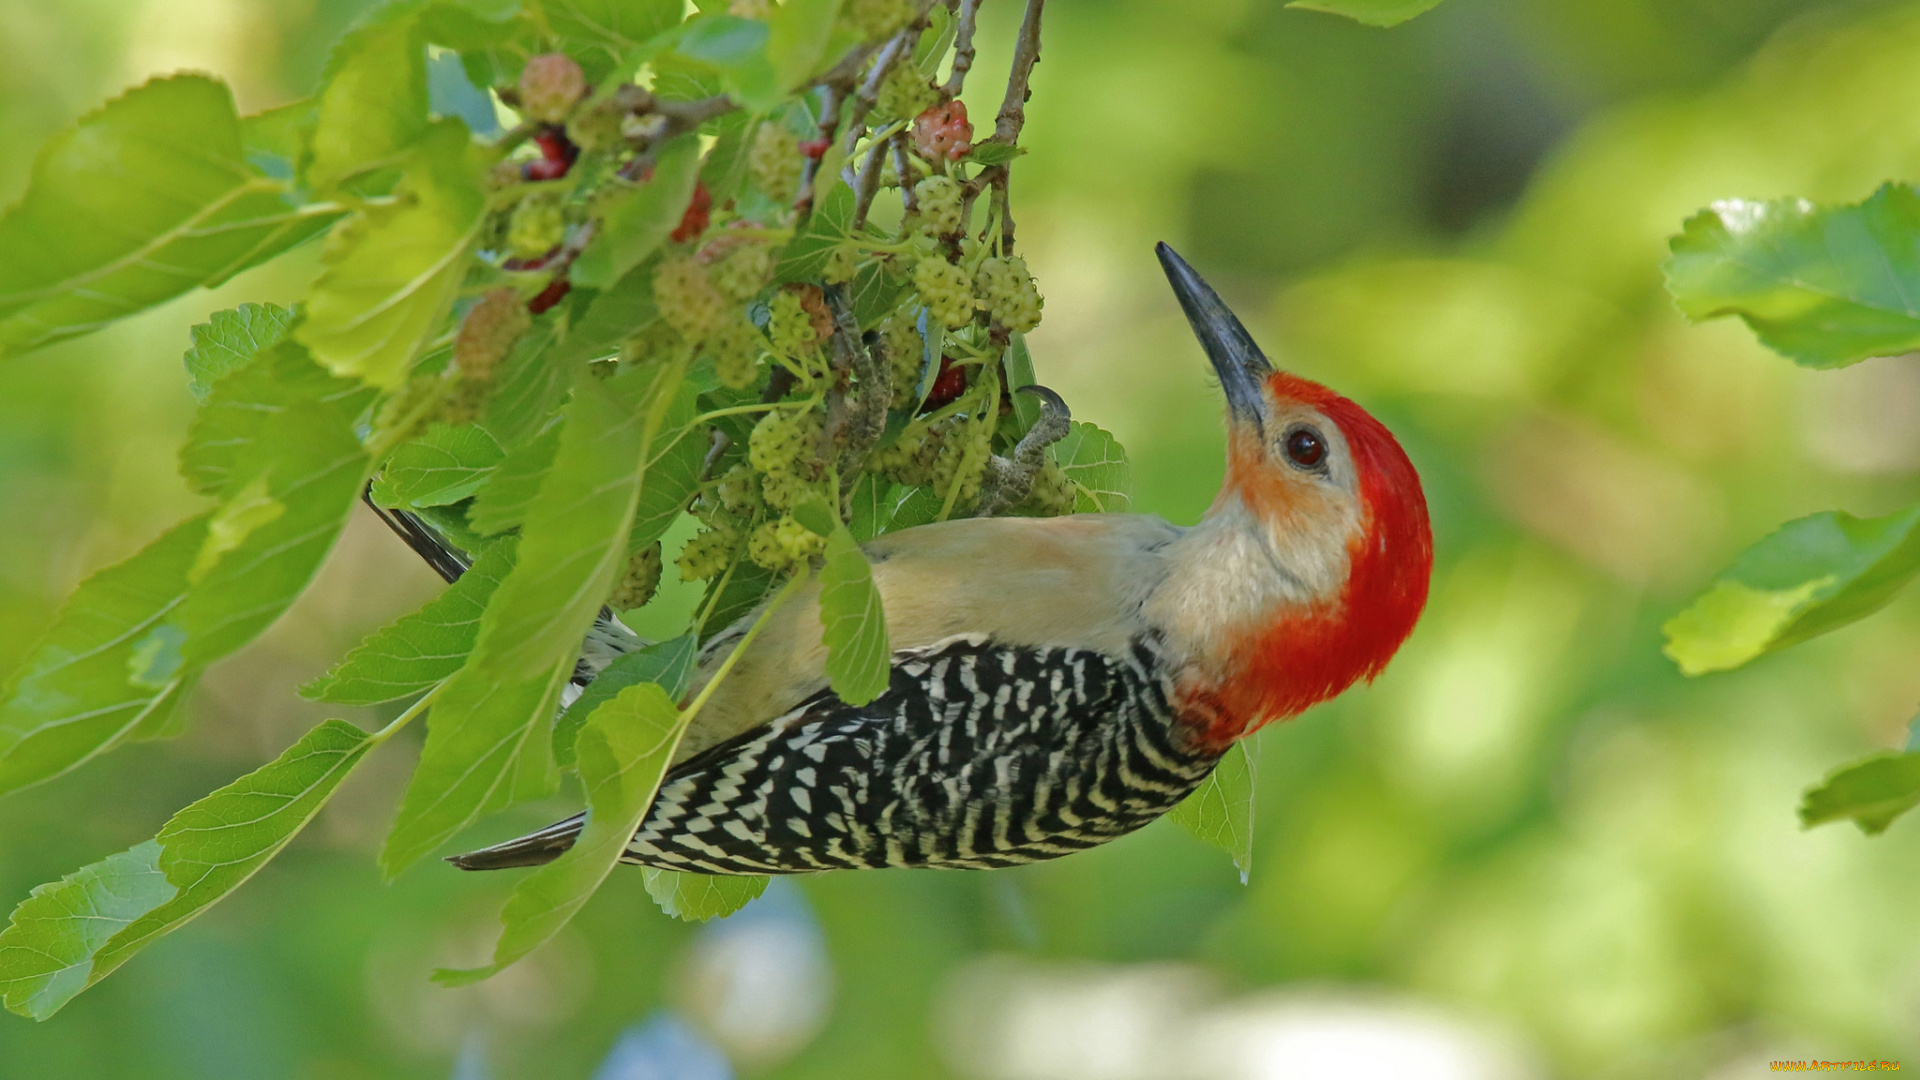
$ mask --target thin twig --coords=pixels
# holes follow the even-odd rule
[[[1028,0],[1007,85],[1006,94],[996,122],[994,141],[1012,145],[1016,143],[1025,119],[1024,105],[1031,95],[1030,84],[1031,71],[1040,58],[1040,31],[1044,0]]]
[[[837,137],[845,91],[839,83],[827,83],[819,124],[820,130],[819,142],[830,147]],[[818,173],[825,154],[824,149],[819,157],[808,155],[804,159],[801,181],[794,205],[804,221],[812,212]]]
[[[894,165],[899,178],[904,208],[907,214],[918,213],[917,196],[911,170],[911,164],[907,149],[907,138],[904,132],[894,136],[890,141]]]
[[[943,94],[950,99],[960,96],[976,54],[975,33],[979,0],[960,0],[958,27],[955,40],[955,51],[949,78],[942,88]]]
[[[845,152],[848,157],[852,156],[859,140],[865,133],[865,119],[877,103],[880,86],[902,55],[910,53],[913,44],[918,38],[922,24],[916,21],[887,41],[876,58],[874,64],[854,95],[852,112],[848,118]]]
[[[878,192],[886,154],[892,143],[892,139],[883,139],[874,143],[860,172],[852,185],[856,194],[856,205],[851,229],[857,234],[865,225],[873,202]]]

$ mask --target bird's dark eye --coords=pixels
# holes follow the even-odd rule
[[[1327,452],[1326,442],[1320,433],[1312,427],[1302,426],[1290,430],[1284,437],[1284,449],[1289,460],[1297,467],[1308,470],[1317,470],[1325,460]]]

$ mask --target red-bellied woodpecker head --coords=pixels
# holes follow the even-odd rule
[[[1225,741],[1329,699],[1359,680],[1375,678],[1411,632],[1427,598],[1433,556],[1427,509],[1416,471],[1393,435],[1363,408],[1317,383],[1275,370],[1236,317],[1195,271],[1164,243],[1157,249],[1174,291],[1218,375],[1228,404],[1228,464],[1225,482],[1203,525],[1188,576],[1197,583],[1183,623],[1192,628],[1195,669],[1184,688],[1212,740]]]

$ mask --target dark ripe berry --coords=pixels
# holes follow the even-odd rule
[[[556,305],[567,295],[571,288],[570,281],[564,277],[557,277],[527,303],[527,310],[534,315],[542,314]]]
[[[703,182],[697,182],[690,202],[680,223],[670,235],[673,242],[685,242],[704,232],[709,225],[712,200],[711,194]]]
[[[798,149],[805,156],[816,160],[823,157],[832,144],[832,140],[824,138],[805,140],[798,143]]]
[[[555,180],[564,177],[578,156],[580,150],[565,135],[561,129],[550,127],[541,130],[532,137],[542,154],[541,160],[527,163],[522,170],[527,180],[535,181]]]
[[[951,160],[958,160],[966,155],[972,142],[973,132],[964,103],[956,100],[928,108],[914,119],[912,136],[915,149],[924,159],[935,160],[943,156]]]
[[[921,411],[926,412],[939,409],[955,401],[965,392],[967,384],[967,368],[954,364],[950,357],[943,356],[939,370],[933,382]]]

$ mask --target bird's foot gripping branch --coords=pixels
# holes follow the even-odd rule
[[[589,806],[563,854],[518,882],[494,964],[450,982],[496,971],[563,927],[622,856],[693,721],[788,598],[815,589],[829,689],[852,705],[887,691],[892,650],[864,540],[937,520],[1126,510],[1127,464],[1117,443],[1034,382],[1022,336],[1041,320],[1042,297],[1016,247],[1011,197],[1043,0],[1028,0],[997,111],[977,129],[961,96],[974,66],[977,0],[736,0],[687,15],[682,0],[404,0],[376,10],[337,45],[314,97],[243,118],[224,85],[200,74],[155,79],[96,110],[44,149],[24,200],[0,218],[0,249],[37,251],[0,269],[0,353],[74,337],[324,238],[321,273],[294,307],[247,303],[195,329],[186,371],[201,405],[179,463],[208,508],[82,585],[0,696],[0,795],[58,776],[123,743],[178,734],[198,675],[255,638],[301,595],[364,493],[453,583],[439,598],[372,635],[302,693],[321,702],[386,709],[393,719],[374,733],[331,719],[269,763],[175,815],[154,838],[33,891],[0,935],[0,995],[13,1012],[45,1018],[141,948],[236,889],[294,837],[369,753],[423,715],[425,743],[380,860],[396,875],[492,812],[555,793],[562,771],[577,772]],[[1176,816],[1247,864],[1251,776],[1238,747]],[[703,918],[744,904],[764,881],[647,870],[649,889],[674,915]],[[647,605],[665,571],[705,584],[705,598],[679,635],[647,645],[609,617]],[[1318,5],[1384,24],[1429,6],[1340,2]],[[686,514],[699,528],[672,554],[661,539]]]

